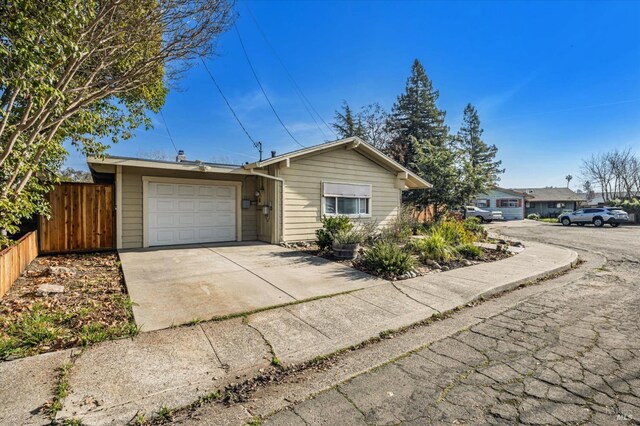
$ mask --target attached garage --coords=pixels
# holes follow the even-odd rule
[[[143,227],[145,232],[144,238],[145,246],[153,246],[234,241],[240,239],[240,221],[237,216],[239,211],[238,207],[240,186],[240,182],[205,182],[198,180],[143,177],[144,209],[143,216],[146,220]]]

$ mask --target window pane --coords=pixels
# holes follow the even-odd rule
[[[336,214],[336,198],[332,197],[325,199],[325,213],[330,214]]]
[[[342,198],[338,198],[338,214],[358,214],[357,207],[357,199],[353,198],[344,198],[340,197]]]
[[[368,212],[368,199],[364,198],[360,198],[359,201],[359,213],[362,214],[367,214]]]

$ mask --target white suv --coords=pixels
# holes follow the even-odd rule
[[[580,226],[590,223],[597,227],[601,227],[606,223],[610,224],[613,227],[617,227],[621,223],[629,221],[629,216],[625,211],[619,208],[609,207],[600,207],[596,208],[584,208],[568,213],[564,213],[559,216],[558,219],[564,226],[570,226],[573,222]]]

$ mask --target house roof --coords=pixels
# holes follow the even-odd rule
[[[322,151],[330,150],[342,147],[356,151],[382,167],[400,174],[404,177],[407,187],[411,189],[417,189],[432,188],[431,184],[395,161],[371,145],[356,137],[351,137],[343,139],[320,144],[272,157],[265,160],[244,165],[244,169],[249,169],[260,168],[297,158],[312,155]]]
[[[533,201],[539,202],[564,201],[583,201],[583,198],[572,190],[568,188],[557,188],[552,187],[548,188],[512,188],[512,190],[529,195]]]
[[[525,198],[532,198],[529,194],[518,191],[511,189],[494,186],[493,189],[494,190],[502,192],[516,196],[519,196]]]
[[[87,162],[92,171],[101,172],[102,165],[114,166],[145,167],[172,170],[180,170],[221,173],[250,174],[239,165],[224,164],[204,162],[200,161],[186,161],[178,162],[174,161],[156,160],[128,157],[114,156],[109,156],[104,158],[92,157],[88,157]]]

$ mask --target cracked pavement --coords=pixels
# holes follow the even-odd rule
[[[587,262],[579,276],[568,284],[535,295],[508,309],[392,362],[359,375],[267,419],[265,425],[412,425],[454,423],[485,424],[637,424],[640,420],[640,287],[637,276],[640,266],[640,227],[604,228],[569,228],[525,222],[513,226],[501,225],[493,227],[506,235],[577,248],[585,255],[603,255],[609,260],[603,267]]]

